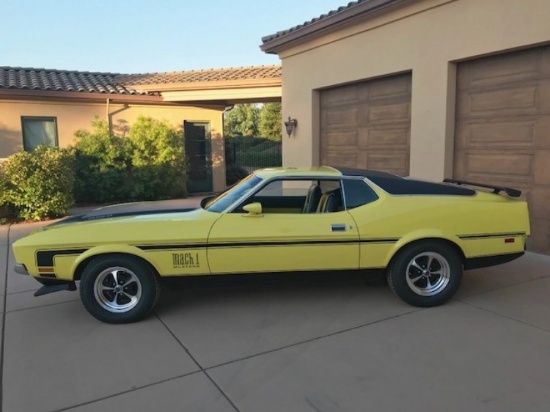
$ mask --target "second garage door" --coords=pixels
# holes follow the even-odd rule
[[[528,247],[532,250],[550,254],[550,47],[540,47],[532,49],[479,59],[463,63],[458,66],[454,177],[466,180],[516,187],[524,191],[524,196],[529,202],[532,236]]]
[[[320,138],[320,159],[322,165],[341,166],[386,171],[404,176],[409,175],[411,99],[411,74],[404,74],[337,87],[321,91],[320,96],[321,129]]]

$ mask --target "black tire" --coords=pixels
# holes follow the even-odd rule
[[[414,306],[423,307],[431,307],[440,305],[452,298],[460,286],[463,270],[462,262],[459,255],[453,247],[442,242],[430,241],[425,241],[406,246],[393,260],[387,271],[387,278],[390,288],[404,301]]]
[[[128,323],[137,321],[142,319],[151,313],[158,299],[160,292],[160,287],[158,278],[145,263],[136,258],[122,255],[110,255],[96,258],[87,265],[82,274],[80,284],[80,295],[83,305],[92,316],[106,323]]]

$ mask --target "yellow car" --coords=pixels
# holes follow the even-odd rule
[[[75,281],[80,281],[80,295],[85,308],[96,318],[109,323],[133,322],[146,316],[152,311],[160,292],[159,280],[164,277],[250,273],[381,269],[386,272],[389,286],[402,299],[412,305],[426,307],[442,304],[454,295],[460,284],[463,270],[494,265],[510,261],[523,255],[530,229],[527,203],[516,198],[522,193],[510,188],[455,181],[436,183],[404,178],[382,172],[326,167],[304,169],[276,168],[256,171],[222,194],[203,201],[201,208],[193,210],[151,209],[151,203],[100,208],[87,215],[71,217],[45,227],[14,243],[16,272],[33,276],[44,285],[35,295],[61,290],[76,290]],[[472,186],[488,187],[489,191],[473,190]]]

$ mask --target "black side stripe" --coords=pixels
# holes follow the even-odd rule
[[[477,239],[494,238],[513,237],[526,235],[526,232],[512,232],[510,233],[503,233],[481,234],[459,235],[458,236],[459,238],[465,240]]]
[[[220,248],[243,247],[285,246],[327,245],[353,244],[368,243],[396,243],[400,238],[374,238],[372,239],[363,239],[333,240],[335,239],[325,240],[297,241],[274,241],[238,242],[227,242],[211,243],[191,244],[173,245],[175,244],[157,245],[137,245],[135,246],[143,250],[168,250],[181,249],[204,248]]]
[[[395,243],[399,241],[401,239],[399,238],[382,238],[376,239],[364,239],[360,240],[360,243]]]
[[[205,243],[198,243],[196,244],[170,244],[148,245],[133,245],[142,250],[172,250],[189,249],[193,249],[205,247],[208,245]]]
[[[38,251],[36,253],[36,258],[37,266],[42,267],[54,267],[54,257],[58,255],[78,255],[83,253],[89,249],[64,249],[60,250]]]
[[[279,246],[296,246],[319,245],[365,244],[380,244],[393,243],[397,242],[400,238],[373,238],[369,239],[359,239],[337,240],[331,239],[323,240],[297,241],[239,242],[204,243],[186,244],[168,244],[146,245],[133,245],[143,251],[152,250],[180,250],[202,248],[229,248]],[[40,251],[36,251],[36,258],[37,266],[42,267],[54,267],[54,257],[61,255],[78,255],[86,252],[89,248],[84,249],[67,249]]]

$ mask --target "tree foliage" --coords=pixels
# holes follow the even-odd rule
[[[226,137],[245,136],[249,137],[258,135],[258,128],[260,116],[260,108],[255,104],[236,104],[232,109],[224,114],[224,133]]]
[[[250,104],[237,104],[229,111],[224,114],[224,132],[225,136],[230,138],[239,136],[250,137],[264,137],[270,140],[276,141],[280,141],[282,137],[282,126],[281,103],[266,103],[262,105]]]
[[[281,103],[267,103],[262,106],[260,117],[260,121],[259,128],[261,136],[271,140],[278,141],[282,140],[282,126]]]

